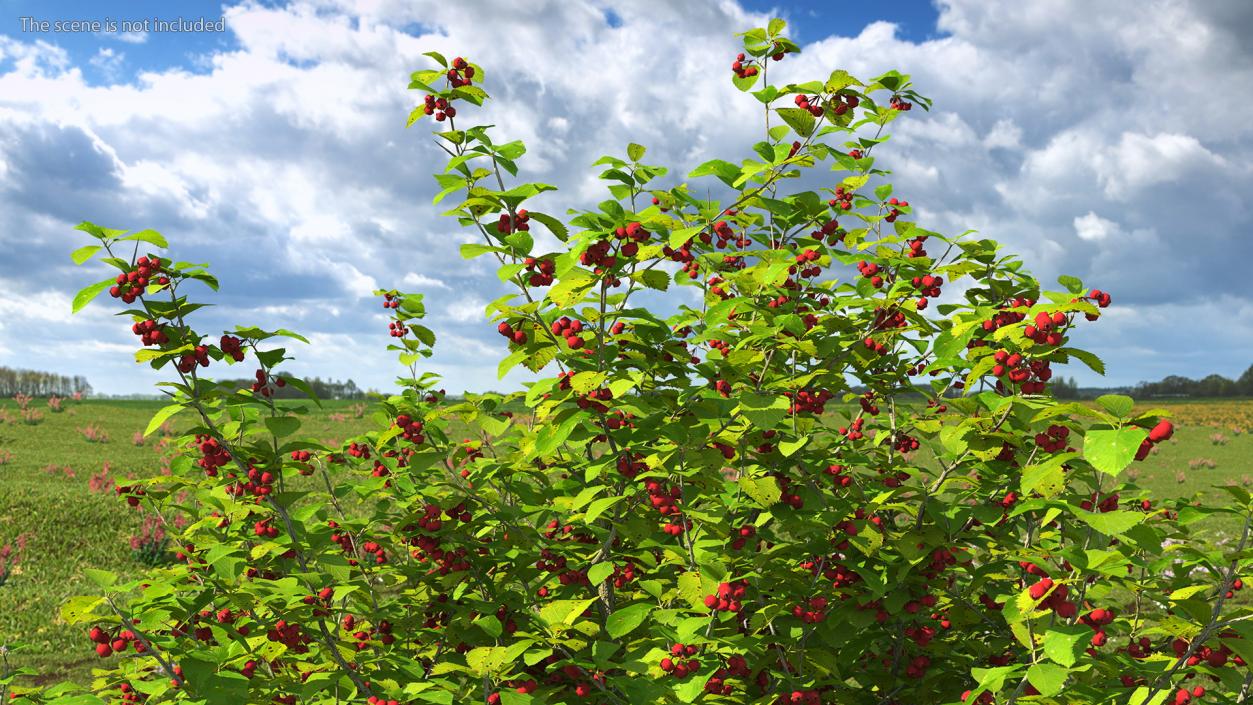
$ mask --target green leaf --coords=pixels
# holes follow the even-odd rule
[[[1127,705],[1162,705],[1166,700],[1168,696],[1172,695],[1174,691],[1169,688],[1158,690],[1151,698],[1149,688],[1141,686],[1135,690],[1127,701]]]
[[[624,498],[623,496],[615,496],[611,497],[606,497],[598,499],[592,502],[585,513],[585,521],[590,524],[606,511]]]
[[[465,243],[460,246],[460,250],[461,256],[465,259],[472,259],[491,252],[502,252],[501,248],[475,243]]]
[[[489,647],[480,647],[470,650],[466,655],[466,663],[474,677],[482,678],[499,673],[507,663],[508,650],[501,646],[493,646]]]
[[[741,477],[738,483],[742,491],[762,507],[768,509],[778,502],[781,496],[781,491],[777,480],[772,477],[763,477],[759,478]]]
[[[547,293],[546,298],[562,308],[574,306],[583,298],[596,281],[590,274],[577,271],[562,279],[551,287]]]
[[[1050,498],[1057,495],[1064,489],[1065,481],[1065,474],[1062,465],[1067,461],[1075,457],[1075,454],[1063,454],[1051,457],[1042,463],[1030,465],[1023,470],[1021,482],[1021,491],[1024,495],[1033,492],[1039,492],[1044,498]]]
[[[1148,515],[1141,512],[1119,510],[1107,512],[1090,512],[1072,507],[1072,513],[1082,521],[1101,533],[1112,537],[1116,537],[1144,521]]]
[[[825,84],[825,91],[829,93],[833,93],[841,90],[849,86],[862,86],[862,83],[844,70],[840,69],[832,72]]]
[[[605,581],[613,572],[615,568],[614,563],[606,561],[593,565],[587,572],[589,582],[593,585],[597,585]]]
[[[281,438],[293,434],[300,428],[301,422],[298,418],[289,416],[273,416],[264,418],[265,427],[276,437]]]
[[[168,244],[164,237],[159,233],[153,230],[147,229],[119,239],[122,241],[140,241],[149,243],[162,248],[168,248]]]
[[[75,296],[72,303],[72,312],[76,313],[83,308],[102,292],[116,283],[114,278],[110,278],[89,286],[79,291]]]
[[[596,598],[589,598],[582,600],[553,600],[540,609],[540,616],[543,621],[550,626],[560,624],[572,625],[578,619],[585,610],[595,602]]]
[[[771,429],[781,421],[785,415],[789,405],[786,397],[781,396],[747,393],[742,396],[740,401],[739,412],[757,427],[764,429]]]
[[[1068,669],[1049,663],[1042,662],[1032,665],[1027,672],[1027,679],[1039,692],[1041,696],[1049,697],[1061,692],[1069,674]]]
[[[1082,281],[1075,277],[1067,275],[1062,275],[1057,278],[1058,283],[1067,289],[1071,294],[1083,294],[1084,288]]]
[[[649,603],[639,603],[616,610],[606,619],[606,630],[610,637],[617,639],[626,635],[641,625],[652,611],[656,610],[656,605]]]
[[[1044,635],[1044,655],[1066,667],[1074,666],[1083,652],[1091,636],[1091,631],[1088,627],[1059,625],[1050,628]]]
[[[646,148],[644,146],[634,143],[630,143],[627,148],[627,156],[633,161],[637,162],[643,158],[646,152]]]
[[[786,123],[797,133],[803,137],[808,137],[813,133],[816,122],[815,117],[807,110],[800,108],[779,108],[776,111],[783,120]]]
[[[688,174],[688,178],[696,178],[709,175],[714,175],[729,185],[733,183],[740,173],[740,167],[723,160],[715,159],[703,163]]]
[[[146,438],[166,421],[184,409],[183,404],[171,404],[161,409],[153,416],[143,434]]]
[[[1103,395],[1097,398],[1096,402],[1103,407],[1110,413],[1119,418],[1125,418],[1129,416],[1134,406],[1134,401],[1131,397],[1123,395],[1111,394],[1109,395]]]
[[[86,568],[83,572],[91,581],[99,587],[106,589],[113,585],[117,582],[117,575],[109,571],[92,568]]]
[[[767,25],[767,33],[769,37],[773,38],[777,36],[787,25],[786,21],[781,18],[772,18]]]
[[[1099,471],[1116,477],[1132,462],[1142,442],[1149,435],[1146,430],[1136,427],[1127,427],[1120,429],[1100,429],[1087,431],[1084,438],[1083,457]]]
[[[670,277],[666,272],[655,269],[636,271],[631,276],[632,279],[637,281],[649,288],[662,291],[666,291],[670,283]]]
[[[785,457],[790,457],[804,446],[809,440],[808,436],[803,436],[797,440],[782,441],[778,444],[778,448],[781,454]]]
[[[528,218],[542,223],[556,237],[563,242],[567,240],[569,233],[567,228],[561,221],[554,217],[543,213],[528,211]]]
[[[102,249],[99,245],[87,245],[74,250],[71,257],[76,265],[80,265],[90,259],[94,254]]]

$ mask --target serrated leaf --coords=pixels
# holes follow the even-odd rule
[[[1135,456],[1142,442],[1149,435],[1146,430],[1136,427],[1127,427],[1120,429],[1099,429],[1087,431],[1084,438],[1083,457],[1099,471],[1115,477],[1134,461]]]
[[[589,524],[593,522],[607,510],[622,500],[624,496],[612,496],[598,499],[592,502],[585,513],[585,521]]]
[[[161,409],[153,416],[145,430],[143,435],[147,437],[169,419],[184,409],[183,404],[171,404]]]
[[[808,137],[813,133],[816,122],[815,117],[807,110],[800,108],[780,108],[775,110],[780,118],[802,137]]]
[[[1143,522],[1149,516],[1140,512],[1118,510],[1107,512],[1090,512],[1075,508],[1071,508],[1074,515],[1082,521],[1103,534],[1113,537],[1121,535],[1131,528]]]
[[[80,265],[89,260],[97,252],[102,249],[99,245],[86,245],[75,250],[71,253],[71,257],[76,265]]]
[[[741,477],[738,482],[741,489],[761,507],[768,509],[778,502],[781,496],[781,491],[777,480],[772,477],[763,477],[757,478]]]
[[[1061,692],[1069,674],[1067,669],[1054,664],[1041,662],[1032,665],[1027,672],[1027,679],[1039,692],[1041,696],[1049,697]]]
[[[606,620],[606,631],[610,637],[617,639],[626,635],[641,625],[652,611],[656,610],[656,605],[649,603],[638,603],[614,611]]]
[[[1091,634],[1090,630],[1084,627],[1059,625],[1051,628],[1044,635],[1042,643],[1043,652],[1050,659],[1056,663],[1068,668],[1074,665],[1086,646]]]
[[[1112,415],[1121,418],[1125,418],[1129,416],[1133,409],[1134,405],[1134,400],[1129,396],[1113,394],[1098,396],[1096,402]]]
[[[529,219],[542,223],[555,237],[564,242],[566,241],[569,235],[567,227],[559,220],[552,216],[542,213],[532,211],[527,214]]]
[[[122,241],[140,241],[149,243],[161,248],[168,248],[168,244],[165,238],[159,233],[151,229],[147,229],[119,239]]]
[[[83,308],[102,292],[116,283],[114,278],[110,278],[84,288],[77,293],[72,302],[72,313],[76,313]]]
[[[271,416],[264,419],[265,426],[275,437],[280,438],[293,434],[300,428],[301,422],[299,418],[287,416]]]
[[[1059,284],[1066,288],[1071,294],[1079,294],[1083,292],[1084,288],[1082,281],[1075,277],[1068,275],[1060,275],[1057,280]]]

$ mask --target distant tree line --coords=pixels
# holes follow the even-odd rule
[[[0,367],[0,397],[9,397],[19,394],[36,397],[48,397],[53,396],[68,397],[79,392],[85,396],[91,394],[92,388],[84,376],[65,376],[41,371]]]
[[[1171,375],[1157,382],[1141,382],[1134,390],[1135,396],[1155,397],[1253,397],[1253,365],[1249,366],[1235,381],[1218,374],[1211,374],[1197,381],[1186,377]]]

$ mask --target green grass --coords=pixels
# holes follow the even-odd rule
[[[0,400],[0,459],[10,453],[12,458],[0,465],[0,546],[23,534],[29,536],[25,557],[0,591],[0,644],[25,643],[28,648],[11,656],[17,664],[34,666],[48,683],[67,678],[86,683],[95,660],[80,629],[61,623],[58,609],[67,597],[96,591],[83,575],[88,567],[135,575],[145,568],[133,558],[128,540],[140,528],[141,516],[109,493],[93,493],[89,478],[109,463],[112,477],[123,482],[128,475],[142,477],[161,472],[161,434],[155,433],[140,446],[134,443],[134,434],[143,430],[162,402],[92,400],[69,404],[63,413],[50,413],[44,400],[34,400],[30,406],[44,413],[42,422],[31,426],[20,421],[13,400]],[[1229,496],[1212,486],[1253,478],[1253,401],[1203,403],[1152,403],[1141,407],[1165,407],[1176,414],[1177,431],[1173,439],[1128,473],[1159,500],[1199,492],[1209,501],[1227,502]],[[352,402],[327,402],[324,409],[312,409],[301,432],[331,444],[371,428],[369,414],[355,419]],[[90,443],[78,430],[90,425],[99,427],[110,439],[104,443]],[[1212,459],[1215,468],[1188,469],[1189,460]],[[1215,445],[1209,438],[1217,432],[1226,436],[1225,445]],[[1211,527],[1221,532],[1229,527],[1218,520]],[[73,468],[72,478],[61,468]]]
[[[93,662],[80,629],[61,623],[58,608],[69,596],[94,593],[97,589],[83,576],[86,568],[102,568],[122,574],[137,574],[145,568],[133,558],[129,540],[143,524],[139,514],[109,492],[92,492],[89,478],[109,463],[111,477],[124,485],[126,476],[145,477],[161,472],[161,434],[155,433],[140,446],[133,440],[164,402],[91,400],[69,404],[62,413],[51,413],[44,400],[36,399],[29,406],[43,413],[43,421],[31,426],[20,421],[13,400],[0,401],[8,420],[0,424],[0,457],[11,456],[0,468],[0,545],[13,542],[19,535],[28,535],[25,554],[0,592],[0,644],[24,643],[28,649],[13,655],[20,665],[31,665],[52,682],[66,676],[85,683]],[[327,401],[323,410],[313,409],[301,430],[314,438],[335,442],[370,428],[370,417],[354,418],[353,402]],[[100,428],[109,437],[106,443],[90,443],[78,430],[90,425]],[[332,414],[343,414],[344,420],[332,419]],[[173,428],[180,429],[178,416]],[[72,477],[63,470],[71,467]]]

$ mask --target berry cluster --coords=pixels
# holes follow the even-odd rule
[[[254,533],[257,537],[274,539],[279,535],[279,531],[277,527],[272,524],[272,520],[267,518],[254,523]]]
[[[241,345],[241,340],[236,337],[228,335],[223,335],[219,342],[219,346],[224,354],[237,362],[242,362],[244,358],[244,354]]]
[[[730,66],[738,78],[743,79],[752,77],[758,75],[758,68],[750,62],[748,66],[744,65],[746,58],[745,53],[738,53],[735,60]]]
[[[1096,301],[1099,308],[1107,308],[1111,302],[1111,295],[1098,289],[1092,289],[1089,293],[1087,298]],[[1099,314],[1090,314],[1085,314],[1086,319],[1090,321],[1095,321],[1099,316]]]
[[[894,222],[901,213],[898,207],[908,207],[909,205],[908,201],[899,200],[894,197],[887,201],[887,205],[893,206],[885,218],[886,222]]]
[[[1058,452],[1066,448],[1070,431],[1068,427],[1056,425],[1050,425],[1046,432],[1037,433],[1034,439],[1038,447],[1045,452],[1052,453]]]
[[[527,335],[523,330],[516,330],[507,322],[501,322],[497,329],[500,334],[515,344],[520,345],[525,345],[528,339]]]
[[[842,186],[837,186],[834,193],[835,197],[827,202],[831,208],[838,208],[846,211],[852,209],[852,203],[853,193],[847,190]]]
[[[791,400],[788,412],[791,415],[802,413],[811,413],[815,415],[821,415],[824,411],[825,405],[834,395],[827,389],[820,389],[815,391],[801,390],[795,393],[785,391],[783,395]]]
[[[580,254],[580,263],[586,266],[595,266],[597,275],[605,269],[613,268],[617,263],[617,259],[615,255],[610,254],[611,243],[607,240],[601,240],[594,243],[586,250]]]
[[[880,269],[877,263],[869,263],[864,260],[860,260],[857,265],[858,270],[862,277],[870,280],[871,284],[874,288],[879,288],[883,285],[884,280],[880,273]]]
[[[1052,373],[1049,361],[1036,359],[1028,360],[1018,352],[1010,353],[1004,350],[997,350],[993,357],[995,364],[992,370],[993,376],[1000,378],[1007,377],[1012,383],[1020,384],[1024,394],[1035,394],[1042,393]]]
[[[632,222],[624,227],[618,227],[614,232],[614,237],[619,240],[627,240],[620,246],[620,253],[626,257],[634,257],[638,252],[640,243],[647,242],[650,236],[649,232],[643,228],[642,224],[638,222]]]
[[[448,118],[455,117],[456,113],[455,107],[451,106],[445,98],[437,98],[433,95],[429,94],[424,97],[424,106],[423,110],[424,114],[429,115],[434,114],[435,120],[441,122]]]
[[[798,618],[805,624],[813,624],[821,622],[825,620],[827,616],[826,609],[829,601],[824,597],[818,596],[809,599],[805,604],[794,605],[791,611],[792,615]]]
[[[864,417],[858,417],[852,421],[851,427],[839,427],[837,432],[846,437],[851,441],[859,440],[864,437],[862,430],[864,423]]]
[[[742,601],[745,596],[748,585],[746,581],[740,580],[731,582],[723,582],[719,584],[716,594],[708,595],[704,598],[704,605],[712,611],[729,611],[735,613],[741,612],[742,606]]]
[[[800,94],[796,96],[794,101],[797,107],[809,111],[815,117],[821,117],[823,114],[823,107],[817,102],[818,98],[816,95],[812,101],[806,94]]]
[[[198,364],[202,367],[207,367],[209,363],[208,348],[203,345],[196,345],[193,350],[182,355],[176,364],[176,368],[182,373],[190,373]]]
[[[902,111],[908,111],[912,108],[912,104],[906,101],[897,95],[893,95],[890,100],[889,105],[891,109]]]
[[[1018,297],[1010,300],[993,318],[985,320],[981,324],[983,331],[992,332],[1001,327],[1019,322],[1025,319],[1026,313],[1014,312],[1005,309],[1031,306],[1035,303],[1034,299]]]
[[[107,657],[115,653],[124,653],[134,643],[134,650],[138,653],[144,653],[147,649],[131,630],[125,629],[118,631],[111,635],[99,626],[93,626],[89,633],[90,640],[96,644],[95,651],[102,658]]]
[[[1097,608],[1080,617],[1080,621],[1092,628],[1094,632],[1090,642],[1093,647],[1099,647],[1104,645],[1108,639],[1105,627],[1113,622],[1115,616],[1112,611],[1102,608]]]
[[[455,57],[452,62],[452,67],[447,74],[450,84],[455,88],[471,85],[472,81],[476,73],[474,67],[469,65],[462,57]]]
[[[160,275],[163,271],[164,264],[159,257],[153,256],[139,257],[136,263],[136,268],[128,272],[120,273],[116,277],[114,286],[110,287],[109,293],[112,298],[120,298],[126,304],[132,304],[143,292],[155,275]],[[155,277],[155,282],[160,285],[165,285],[169,283],[168,277],[163,275]]]
[[[400,300],[398,296],[390,292],[384,294],[383,308],[388,309],[398,309],[400,304]]]
[[[730,544],[731,550],[739,550],[743,549],[749,539],[756,535],[756,527],[751,524],[746,524],[735,530],[733,534],[734,537]]]
[[[202,456],[196,463],[205,471],[207,476],[213,477],[217,475],[217,469],[226,465],[231,459],[229,453],[220,445],[216,439],[208,435],[198,434],[195,438],[195,443]]]
[[[159,324],[154,320],[142,320],[133,324],[132,328],[132,332],[141,337],[141,342],[145,347],[153,345],[162,345],[168,342],[168,338],[164,331],[164,326]]]
[[[251,386],[251,391],[256,394],[266,397],[272,396],[273,391],[273,387],[281,388],[286,386],[286,378],[269,376],[264,370],[258,369],[255,374],[255,381]]]
[[[554,280],[555,268],[555,261],[550,259],[538,259],[531,257],[527,257],[524,262],[526,270],[532,272],[527,282],[532,286],[547,286],[552,284]]]
[[[498,219],[496,226],[497,231],[502,234],[509,234],[516,231],[525,232],[529,231],[529,215],[528,211],[524,209],[519,209],[511,220],[510,213],[501,213]]]
[[[568,317],[564,316],[553,322],[550,327],[553,335],[564,339],[568,346],[573,350],[577,350],[584,347],[585,341],[581,334],[584,329],[584,324],[578,320],[573,320]]]
[[[693,657],[685,660],[678,660],[684,657],[691,657],[696,655],[699,650],[697,646],[677,643],[670,648],[670,655],[676,658],[666,657],[662,658],[659,664],[661,670],[673,677],[681,680],[696,672],[699,668],[699,661]]]
[[[1033,323],[1025,326],[1024,331],[1025,336],[1037,344],[1054,345],[1061,345],[1063,341],[1060,329],[1067,321],[1066,315],[1059,311],[1052,314],[1041,312],[1037,313]]]
[[[406,414],[401,414],[396,417],[396,425],[402,429],[401,437],[406,440],[417,445],[424,443],[426,439],[423,432],[425,427],[422,421],[418,419],[414,419]]]

